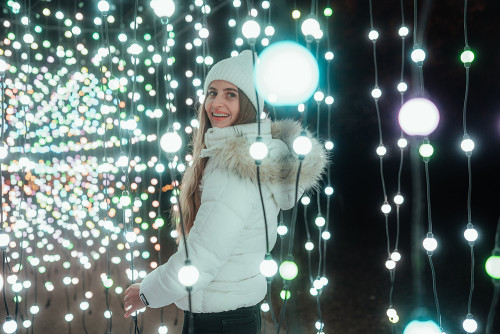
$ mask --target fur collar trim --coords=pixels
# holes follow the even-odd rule
[[[205,138],[208,148],[202,151],[201,157],[209,157],[214,168],[227,170],[227,171],[256,182],[257,178],[256,165],[249,153],[249,148],[256,136],[257,124],[245,124],[247,125],[215,129],[207,133]],[[300,135],[302,128],[299,122],[289,119],[272,122],[262,122],[261,127],[261,134],[269,149],[269,155],[262,162],[260,166],[260,179],[262,183],[279,184],[295,184],[299,163],[298,157],[293,150],[293,140]],[[307,132],[307,136],[312,140],[312,151],[303,159],[299,181],[299,187],[305,190],[317,187],[328,162],[327,155],[322,144]]]

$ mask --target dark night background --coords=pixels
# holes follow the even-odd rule
[[[323,60],[320,64],[322,76],[320,88],[326,87],[326,75],[331,76],[331,94],[336,98],[331,114],[332,140],[336,145],[332,155],[331,179],[335,192],[331,199],[330,230],[332,237],[328,242],[327,273],[329,283],[321,297],[321,309],[326,333],[392,333],[385,311],[388,307],[390,283],[389,274],[384,265],[387,256],[385,222],[380,209],[383,199],[378,157],[375,152],[378,142],[378,127],[375,106],[370,94],[374,84],[372,45],[367,36],[370,29],[369,1],[330,1],[334,13],[328,23],[332,51],[336,54],[329,74]],[[448,333],[462,333],[461,324],[467,313],[470,278],[470,252],[463,235],[467,220],[467,160],[460,148],[463,133],[462,114],[465,86],[465,69],[459,58],[464,47],[463,2],[454,0],[419,1],[419,30],[422,34],[422,44],[427,53],[423,69],[426,96],[433,100],[441,112],[440,125],[429,138],[436,151],[429,162],[433,228],[439,246],[433,257],[444,330]],[[468,4],[468,41],[476,56],[470,70],[470,87],[467,111],[467,128],[476,145],[472,158],[472,220],[480,235],[475,247],[475,288],[471,310],[479,324],[478,333],[483,333],[493,291],[492,281],[484,272],[484,264],[494,247],[494,235],[500,212],[499,176],[500,106],[498,87],[500,64],[498,3],[492,0],[475,0]],[[401,211],[400,251],[403,257],[396,270],[393,301],[401,320],[394,328],[396,333],[402,333],[403,326],[418,314],[414,311],[425,309],[431,319],[436,320],[429,265],[421,244],[427,230],[424,173],[424,166],[420,157],[412,160],[410,151],[416,151],[422,139],[414,139],[405,151],[401,190],[405,198]],[[400,152],[396,142],[401,133],[396,119],[401,97],[395,88],[400,78],[401,41],[397,33],[401,23],[400,1],[373,1],[374,27],[381,33],[377,45],[379,85],[383,92],[380,109],[384,142],[389,151],[384,160],[384,174],[389,200],[396,194]],[[290,333],[312,333],[318,317],[314,300],[309,294],[302,204],[300,208],[296,245],[296,260],[299,264],[299,276],[292,284],[292,292],[296,291],[288,306],[288,327]],[[228,56],[235,36],[227,28],[227,20],[233,12],[231,1],[209,1],[214,11],[208,18],[210,52],[216,61]],[[294,2],[304,14],[310,10],[310,1],[274,0],[272,4],[272,21],[276,29],[275,40],[295,39],[295,28],[290,15]],[[46,312],[34,322],[38,333],[65,332],[67,328],[58,309],[65,303],[65,295],[50,297],[42,290],[39,300],[48,301]],[[416,84],[414,66],[410,59],[413,36],[413,1],[404,1],[405,21],[410,30],[405,46],[405,80],[410,87],[404,99],[411,97]],[[96,303],[86,319],[90,333],[103,332],[105,327],[103,297],[96,294]],[[112,301],[114,333],[124,332],[130,328],[130,322],[122,318],[120,296],[114,296]],[[148,310],[140,321],[145,333],[154,333],[159,323],[159,310]],[[184,16],[176,12],[178,51],[190,37],[182,27]],[[170,333],[176,333],[181,324],[174,326],[175,308],[167,307],[164,314]],[[395,206],[388,219],[392,249],[396,229]],[[326,139],[326,106],[320,109],[321,120],[320,137]],[[288,117],[299,118],[298,112],[284,108],[276,111],[280,118]],[[316,132],[316,110],[310,107],[310,129]],[[97,271],[87,284],[98,290],[100,284]],[[315,195],[308,211],[311,227],[316,208]],[[179,51],[177,72],[183,74],[185,64]],[[280,290],[281,282],[276,278],[273,283],[275,295]],[[173,252],[175,245],[169,239],[166,254]],[[500,332],[500,319],[497,314],[494,333]],[[73,331],[82,332],[75,315]],[[125,6],[124,15],[133,16],[133,10]],[[193,111],[182,110],[186,115],[186,120],[192,117]],[[38,2],[32,2],[33,10],[43,8]],[[326,42],[322,41],[320,54],[326,52]],[[319,1],[320,13],[328,1]],[[183,93],[180,86],[178,101],[184,101]],[[324,211],[326,200],[322,195],[321,204]],[[243,18],[244,2],[239,15]]]

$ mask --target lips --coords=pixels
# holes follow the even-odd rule
[[[212,116],[218,118],[224,118],[229,117],[229,114],[221,113],[212,113]]]

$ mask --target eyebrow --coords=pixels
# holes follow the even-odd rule
[[[238,93],[238,89],[230,88],[226,88],[222,90],[225,91],[230,91]],[[212,90],[218,91],[217,90],[217,89],[212,86],[208,86],[210,87],[207,89]]]

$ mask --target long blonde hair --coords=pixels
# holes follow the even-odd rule
[[[201,150],[206,148],[204,138],[206,132],[211,126],[205,109],[204,102],[198,107],[198,115],[199,127],[194,133],[191,143],[192,149],[193,162],[191,167],[187,168],[181,182],[180,203],[180,210],[182,210],[182,214],[183,224],[187,235],[193,226],[196,215],[201,204],[201,195],[199,187],[208,158],[200,158]],[[238,116],[232,125],[244,124],[251,123],[256,121],[256,110],[246,95],[238,88],[239,96],[239,102],[240,108]],[[182,236],[181,228],[179,212],[174,212],[174,222],[178,233],[177,242],[178,244]]]

